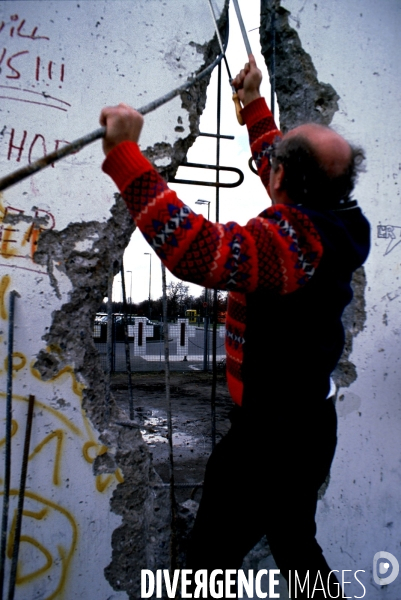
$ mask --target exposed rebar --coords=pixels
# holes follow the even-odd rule
[[[112,265],[109,270],[108,279],[108,287],[107,318],[107,350],[106,371],[105,410],[105,423],[108,423],[110,416],[111,390],[111,376],[113,369],[113,318],[112,295],[112,291],[114,276]]]
[[[80,150],[87,145],[105,136],[106,128],[100,127],[92,132],[83,136],[55,151],[46,155],[42,158],[0,179],[0,191],[2,191],[67,156]],[[221,53],[212,63],[193,78],[161,97],[138,109],[141,114],[145,115],[155,110],[168,102],[186,90],[211,73],[215,67],[222,60],[223,56]]]
[[[127,310],[126,291],[125,284],[124,265],[122,259],[120,272],[121,274],[122,293],[123,301],[123,317],[124,339],[125,348],[126,366],[128,377],[129,405],[129,411],[130,419],[134,420],[133,390],[132,383],[131,363],[130,354],[130,346],[128,336],[127,314]]]
[[[212,347],[212,378],[211,401],[211,423],[212,449],[214,449],[216,442],[216,402],[217,380],[217,360],[216,356],[217,352],[217,291],[215,288],[213,299],[213,324]],[[220,180],[220,172],[219,168],[220,164],[220,150],[221,116],[221,64],[219,64],[218,69],[217,100],[217,119],[216,152],[216,222],[219,223]]]
[[[13,600],[14,596],[20,543],[25,492],[28,460],[32,426],[33,414],[35,399],[35,395],[29,395],[28,402],[28,408],[24,443],[19,492],[16,522],[14,536],[14,541],[9,582],[8,600]]]
[[[173,573],[177,564],[176,522],[176,502],[174,490],[175,486],[174,479],[174,466],[173,443],[172,410],[170,388],[170,371],[169,348],[168,330],[167,307],[167,296],[166,267],[161,262],[162,276],[163,314],[163,331],[165,359],[165,385],[168,434],[169,460],[169,476],[170,498],[171,521],[170,542],[170,572]]]
[[[9,301],[9,316],[7,362],[7,383],[6,406],[5,455],[4,484],[2,519],[0,557],[0,600],[3,600],[4,577],[8,523],[10,489],[11,469],[11,446],[12,424],[12,379],[13,357],[14,331],[15,298],[20,295],[14,290],[10,292]]]
[[[271,22],[271,42],[272,46],[271,59],[270,82],[271,88],[271,111],[274,119],[275,113],[275,82],[276,60],[276,41],[275,18],[275,10],[273,6]]]

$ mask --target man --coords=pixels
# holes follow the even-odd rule
[[[369,225],[355,202],[350,200],[359,161],[363,155],[331,129],[311,124],[299,126],[282,137],[259,91],[261,74],[252,55],[234,83],[244,107],[241,113],[249,131],[251,150],[261,178],[272,199],[272,206],[243,226],[233,223],[213,224],[184,205],[141,154],[137,146],[143,118],[126,104],[102,110],[100,122],[108,128],[103,147],[107,156],[103,168],[115,180],[137,225],[159,256],[177,277],[205,286],[230,290],[226,325],[227,381],[235,406],[230,431],[216,447],[207,465],[202,499],[193,532],[187,567],[193,569],[239,569],[247,552],[266,534],[276,564],[287,580],[308,580],[316,598],[339,597],[339,587],[315,538],[315,515],[318,491],[329,472],[336,445],[336,416],[330,390],[330,376],[340,357],[345,340],[340,316],[352,297],[350,283],[353,271],[363,264],[369,252]],[[298,589],[297,598],[308,597],[306,585],[303,592]]]

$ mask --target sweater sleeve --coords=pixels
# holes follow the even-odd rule
[[[241,112],[244,121],[247,126],[252,154],[259,176],[270,196],[269,186],[270,170],[271,170],[270,161],[270,153],[276,140],[280,139],[282,135],[276,125],[272,114],[266,103],[265,99],[261,97],[255,100],[243,108]]]
[[[274,290],[281,294],[292,292],[306,283],[314,273],[322,253],[320,238],[310,219],[296,208],[285,205],[270,207],[260,216],[250,221],[244,226],[231,222],[226,224],[212,223],[186,206],[141,153],[138,146],[131,142],[123,142],[113,149],[107,156],[102,169],[111,176],[117,185],[138,228],[166,266],[179,278],[207,287],[249,293],[261,287]],[[257,120],[253,123],[254,115],[247,105],[247,121],[250,131],[255,130]]]

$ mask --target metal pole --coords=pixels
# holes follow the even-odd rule
[[[112,267],[110,265],[108,279],[108,287],[107,318],[107,345],[106,368],[106,391],[105,398],[106,402],[105,413],[105,420],[107,424],[110,417],[111,389],[111,375],[113,368],[113,317],[112,294],[113,283],[114,275]]]
[[[13,600],[14,596],[20,543],[23,512],[25,493],[27,469],[32,426],[33,414],[35,399],[35,395],[29,395],[28,402],[28,409],[26,425],[22,463],[20,479],[20,486],[19,490],[17,514],[15,530],[13,551],[9,583],[8,600]]]
[[[20,295],[15,291],[11,291],[9,298],[9,316],[8,339],[7,364],[7,385],[6,408],[5,456],[4,485],[1,538],[0,557],[0,600],[3,600],[4,576],[8,523],[11,470],[11,442],[12,420],[12,379],[13,357],[15,302],[15,298]]]
[[[174,490],[174,466],[173,443],[172,411],[170,389],[170,372],[168,322],[167,317],[167,295],[166,268],[161,262],[162,276],[163,308],[164,332],[165,371],[166,408],[167,410],[168,432],[169,458],[169,473],[170,495],[171,525],[170,550],[170,574],[172,575],[176,567],[177,560],[176,551],[176,502]]]
[[[205,287],[205,303],[204,328],[204,350],[203,365],[203,369],[206,373],[208,370],[208,339],[209,325],[208,302],[208,291]]]
[[[150,259],[149,276],[149,319],[151,319],[151,272],[152,256],[153,255],[149,254]]]
[[[132,314],[132,270],[127,270],[127,273],[130,273],[130,314]]]
[[[211,402],[211,423],[212,449],[214,449],[216,441],[216,399],[217,377],[217,362],[216,358],[217,350],[217,289],[214,290],[213,309],[213,325],[212,348],[212,379]],[[219,193],[220,175],[219,169],[220,163],[220,137],[221,115],[221,64],[219,64],[218,69],[217,102],[217,125],[216,148],[216,222],[219,222],[219,201],[220,197]]]
[[[130,354],[130,346],[128,337],[127,314],[127,307],[126,294],[125,283],[124,270],[123,259],[121,262],[121,279],[122,285],[123,307],[123,318],[124,338],[125,350],[126,362],[126,366],[128,377],[129,403],[129,409],[130,419],[134,420],[133,392],[132,381],[131,367]]]
[[[272,10],[271,27],[271,42],[272,46],[271,63],[271,74],[270,78],[271,90],[271,111],[274,119],[275,113],[275,74],[276,66],[275,62],[276,56],[275,57],[276,45],[275,17],[275,10],[274,5]]]
[[[149,269],[149,289],[148,298],[149,308],[148,306],[149,314],[149,320],[151,317],[151,261],[152,257],[151,253],[146,252],[145,255],[149,255],[150,260]]]

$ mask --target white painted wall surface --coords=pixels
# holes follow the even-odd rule
[[[336,403],[339,416],[339,441],[329,487],[318,509],[318,538],[324,549],[331,567],[340,570],[366,570],[358,575],[366,588],[365,598],[397,600],[401,597],[401,576],[383,589],[372,580],[372,563],[374,554],[380,551],[390,551],[401,563],[401,387],[400,383],[401,329],[400,313],[401,295],[400,269],[401,257],[400,179],[401,169],[401,121],[399,116],[401,100],[401,3],[397,0],[335,0],[283,0],[282,5],[291,12],[290,23],[299,34],[303,47],[311,56],[320,81],[332,84],[340,97],[339,108],[331,125],[352,142],[361,144],[367,153],[367,173],[362,175],[355,194],[372,225],[372,249],[366,265],[367,283],[366,297],[367,317],[364,331],[355,338],[351,360],[356,366],[358,378],[349,388],[339,390],[339,397],[345,397]],[[345,579],[355,583],[345,586],[345,596],[362,597],[363,590],[349,571]]]
[[[102,572],[111,559],[111,535],[121,519],[110,512],[109,501],[121,473],[93,476],[92,467],[94,457],[104,451],[97,434],[81,409],[82,381],[77,382],[72,364],[52,380],[44,382],[33,368],[37,353],[44,348],[43,336],[51,324],[52,314],[68,300],[72,287],[66,275],[54,263],[52,286],[48,270],[33,263],[30,230],[33,215],[46,218],[41,227],[61,231],[70,224],[109,219],[115,187],[101,171],[102,152],[100,141],[5,192],[1,196],[0,293],[0,439],[4,437],[8,313],[9,291],[16,290],[20,296],[16,301],[13,392],[12,487],[10,524],[15,511],[28,393],[36,396],[25,508],[29,513],[24,520],[16,598],[120,599],[128,597],[125,592],[114,593]],[[33,1],[0,2],[0,169],[6,174],[55,148],[97,128],[101,107],[124,101],[141,107],[181,84],[203,64],[203,53],[196,48],[213,38],[214,30],[207,6],[194,0],[92,1]],[[172,144],[189,133],[188,116],[179,98],[148,116],[142,139],[142,148],[161,142]],[[26,227],[19,223],[18,232],[4,222],[5,215],[22,213],[27,217]],[[90,252],[97,237],[81,241]],[[0,449],[0,469],[3,474],[4,443]],[[178,121],[182,121],[183,133],[174,131]],[[221,11],[223,0],[214,3]]]

